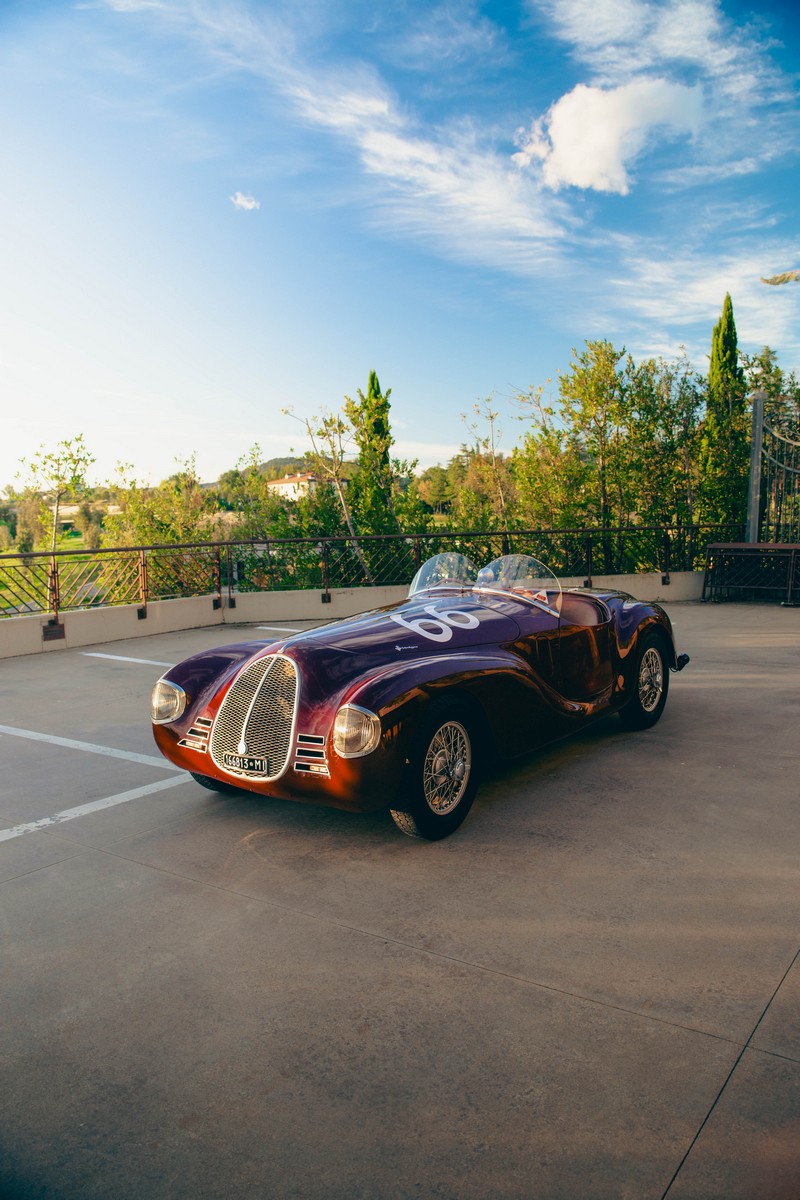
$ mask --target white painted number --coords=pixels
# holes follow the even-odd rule
[[[433,605],[425,605],[424,612],[429,615],[412,618],[408,618],[396,613],[390,614],[392,620],[410,631],[431,641],[443,643],[448,641],[453,637],[453,628],[476,629],[480,622],[476,615],[455,609],[438,609]]]

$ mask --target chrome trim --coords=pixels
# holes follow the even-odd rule
[[[235,779],[244,778],[269,782],[281,778],[290,767],[295,744],[300,685],[299,673],[294,659],[276,653],[252,660],[240,671],[229,688],[215,717],[210,740],[211,758],[220,769]],[[224,763],[225,754],[267,759],[269,772],[255,772],[233,768]],[[255,720],[248,738],[252,717],[268,716],[263,710],[272,708],[267,724],[261,728]],[[279,709],[292,703],[291,717],[283,724]],[[271,679],[282,687],[269,687]],[[275,761],[281,755],[280,763]]]
[[[154,725],[163,725],[170,724],[179,719],[185,712],[188,706],[189,698],[184,689],[179,685],[170,680],[164,675],[157,680],[153,687],[151,695],[151,720]],[[152,697],[161,683],[167,685],[182,698],[182,702],[179,711],[175,714],[167,718],[157,719],[152,712]]]
[[[338,709],[334,719],[331,736],[331,742],[335,753],[341,758],[346,760],[364,757],[374,752],[380,743],[382,732],[382,727],[380,719],[373,711],[357,704],[346,703]],[[343,754],[336,744],[336,723],[340,713],[348,709],[356,711],[369,718],[371,724],[377,722],[376,736],[367,748],[351,753]]]

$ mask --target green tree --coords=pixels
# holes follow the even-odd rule
[[[50,528],[50,550],[55,552],[58,533],[60,508],[66,498],[79,498],[86,487],[88,471],[95,460],[89,451],[81,433],[72,438],[61,440],[53,450],[47,450],[43,444],[30,461],[21,460],[28,472],[27,489],[38,494],[51,513]]]
[[[75,525],[82,537],[83,548],[90,550],[98,549],[101,543],[103,515],[101,509],[92,503],[88,498],[84,498],[79,505],[75,521]]]
[[[660,359],[648,359],[637,365],[630,358],[626,365],[627,385],[632,407],[631,444],[631,467],[635,481],[637,518],[644,524],[691,524],[694,518],[696,479],[696,458],[700,417],[705,399],[706,386],[683,352],[673,364]]]
[[[28,486],[19,491],[10,486],[6,491],[13,516],[9,525],[13,529],[17,552],[29,553],[35,550],[36,546],[41,545],[46,536],[46,526],[49,525],[50,513],[39,492]]]
[[[590,468],[584,477],[584,512],[586,518],[604,528],[628,523],[635,511],[630,430],[632,411],[627,378],[618,365],[625,355],[625,350],[617,351],[609,341],[587,341],[585,350],[579,354],[574,350],[570,370],[559,377],[559,391],[562,419],[587,459]]]
[[[222,491],[224,508],[232,515],[224,521],[226,535],[233,540],[243,540],[291,536],[292,526],[289,510],[290,504],[277,495],[269,485],[269,478],[262,468],[261,450],[258,444],[254,444],[248,453],[237,462],[236,467],[220,478],[217,495]]]
[[[449,486],[447,472],[441,464],[436,464],[422,472],[417,482],[418,493],[421,500],[428,510],[440,515],[445,513],[449,508],[452,499]]]
[[[730,294],[726,294],[720,317],[713,330],[706,411],[700,432],[699,461],[700,474],[698,490],[704,520],[723,523],[742,522],[746,516],[749,466],[749,421],[744,373],[739,363],[737,334]]]
[[[351,489],[351,505],[359,532],[369,534],[395,533],[401,530],[394,507],[394,482],[391,450],[393,443],[389,418],[391,389],[382,393],[376,372],[372,370],[369,375],[367,392],[357,391],[357,401],[345,396],[344,415],[352,432],[352,437],[358,449],[358,470]]]
[[[743,366],[748,392],[760,390],[766,394],[765,415],[770,426],[783,430],[788,436],[796,436],[800,425],[800,384],[794,371],[786,373],[780,368],[777,353],[766,345],[760,352],[752,356],[742,355]]]
[[[474,441],[468,457],[465,475],[456,495],[454,509],[456,516],[467,526],[477,529],[509,529],[514,523],[515,488],[511,468],[511,460],[505,458],[499,449],[501,430],[498,424],[499,413],[493,408],[489,398],[473,405],[475,420],[462,414],[462,418]]]
[[[520,409],[519,419],[530,426],[521,444],[513,450],[512,461],[520,523],[526,528],[569,528],[581,525],[584,520],[586,481],[589,469],[588,459],[574,430],[567,429],[561,416],[552,405],[544,402],[544,387],[537,386],[517,395],[516,399]]]
[[[110,485],[119,511],[108,515],[105,521],[102,540],[104,547],[139,546],[166,544],[186,544],[207,540],[215,531],[216,508],[212,494],[202,486],[197,474],[195,456],[179,464],[179,471],[155,487],[144,486],[131,475],[133,467],[120,465],[116,482]]]
[[[310,444],[310,449],[306,455],[306,464],[319,480],[328,485],[337,502],[350,539],[353,552],[369,584],[373,583],[372,574],[359,542],[347,493],[350,481],[346,457],[352,438],[352,429],[345,417],[324,408],[310,418],[296,418],[303,425]],[[283,410],[289,415],[295,415],[289,410]]]
[[[14,491],[13,487],[6,487],[5,492],[5,500],[0,503],[0,525],[6,529],[8,548],[12,544],[16,536],[17,522],[17,516],[15,500],[16,493]]]

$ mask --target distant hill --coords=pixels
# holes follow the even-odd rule
[[[268,479],[278,479],[290,474],[296,474],[305,470],[305,460],[301,457],[288,456],[273,458],[258,465],[258,471]],[[204,482],[200,485],[205,489],[217,488],[235,468],[231,468],[231,472],[224,472],[219,480]]]
[[[308,468],[304,457],[288,456],[272,458],[258,465],[258,471],[269,480],[280,479],[286,476],[305,472]],[[206,489],[215,489],[227,483],[227,478],[232,472],[224,472],[219,480],[205,482],[200,485]],[[357,462],[353,460],[343,463],[343,477],[350,480],[357,471]]]
[[[305,470],[305,460],[301,457],[276,457],[259,464],[259,471],[269,479],[278,479],[288,475],[300,473]]]

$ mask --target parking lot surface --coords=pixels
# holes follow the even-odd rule
[[[0,1196],[5,1200],[181,1200],[192,1197],[352,1200],[797,1200],[800,1195],[800,747],[800,611],[767,605],[672,605],[678,645],[693,661],[673,682],[665,717],[649,732],[629,733],[613,718],[487,779],[463,828],[439,844],[408,840],[384,814],[361,816],[244,796],[214,796],[158,756],[148,722],[149,689],[168,665],[205,646],[280,632],[223,626],[9,660],[0,663]]]

